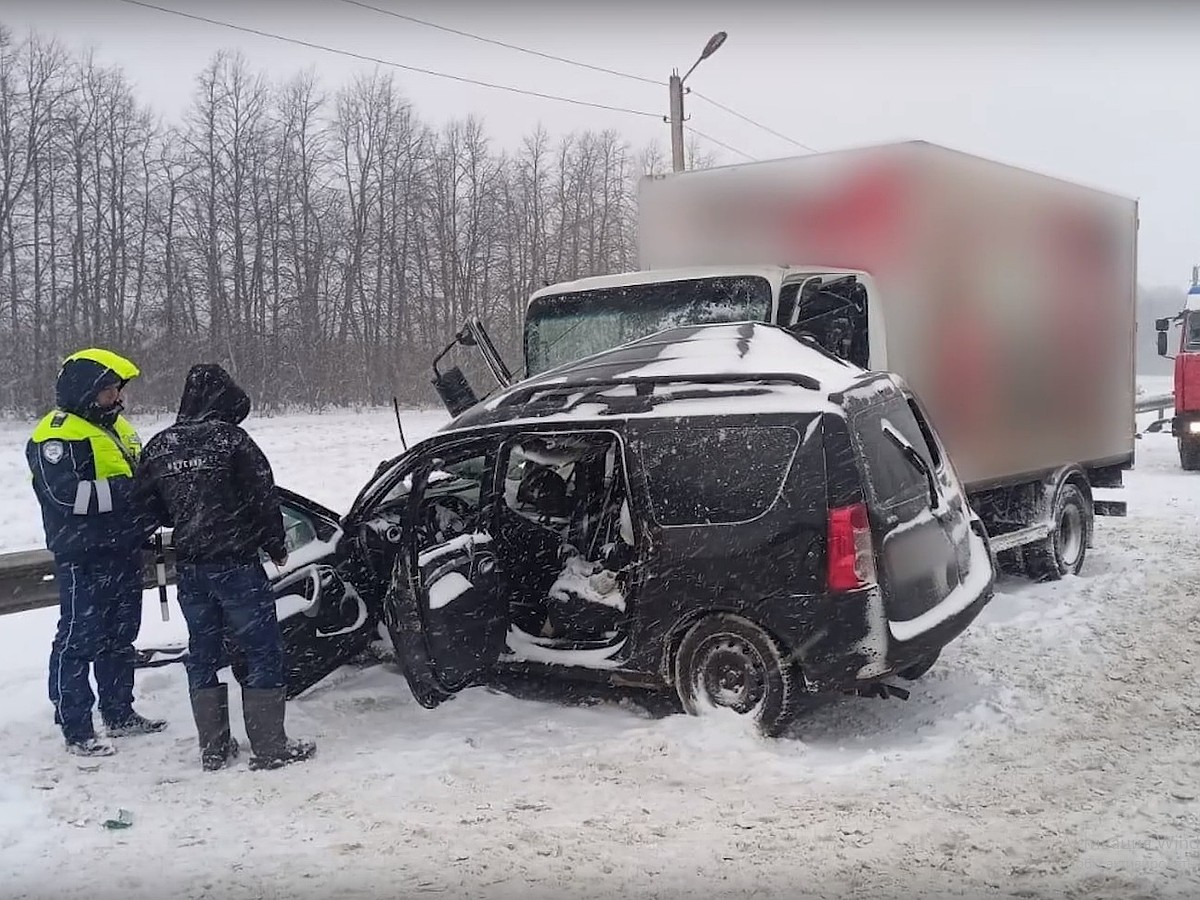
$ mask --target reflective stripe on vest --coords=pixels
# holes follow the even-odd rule
[[[34,430],[31,440],[37,445],[50,440],[60,440],[66,442],[89,441],[95,466],[94,479],[105,482],[102,487],[97,483],[97,493],[101,512],[111,511],[112,501],[107,479],[117,477],[133,477],[133,467],[141,451],[141,442],[134,428],[122,417],[117,417],[112,432],[71,413],[57,410],[46,415]],[[90,494],[83,498],[84,506],[90,499]],[[103,508],[107,502],[108,510]],[[77,506],[81,500],[77,497]]]

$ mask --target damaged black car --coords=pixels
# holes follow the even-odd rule
[[[431,708],[504,667],[556,678],[584,678],[674,692],[689,713],[723,707],[751,717],[769,735],[791,721],[803,696],[824,691],[904,696],[888,679],[920,677],[993,596],[994,568],[987,536],[917,398],[893,375],[864,371],[777,327],[744,323],[675,328],[527,379],[474,404],[433,436],[381,465],[343,517],[293,494],[285,494],[290,570],[275,579],[292,696],[314,684],[386,633],[417,701]]]

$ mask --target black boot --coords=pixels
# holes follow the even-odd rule
[[[222,684],[217,687],[198,690],[191,695],[191,703],[198,734],[202,765],[204,771],[214,771],[223,767],[238,755],[239,746],[230,733],[227,685]]]
[[[289,739],[284,731],[285,703],[285,689],[258,689],[242,688],[244,720],[252,752],[250,769],[271,769],[309,759],[315,752],[315,742]]]

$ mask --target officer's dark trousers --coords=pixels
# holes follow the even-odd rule
[[[186,663],[190,691],[194,692],[218,685],[217,671],[224,665],[222,649],[223,635],[228,632],[245,657],[248,671],[244,687],[259,689],[284,687],[282,639],[276,613],[274,594],[261,564],[231,564],[199,563],[177,565],[179,603],[189,628],[189,651]]]
[[[67,741],[80,741],[94,736],[92,713],[94,698],[89,681],[89,668],[93,666],[99,697],[99,706],[105,722],[114,726],[124,724],[132,714],[135,655],[133,644],[141,625],[142,593],[141,554],[103,558],[81,563],[55,563],[60,599],[60,617],[51,652],[49,670],[49,697],[55,708],[57,720]]]

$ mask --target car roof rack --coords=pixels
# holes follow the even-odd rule
[[[531,402],[537,395],[547,393],[571,393],[583,390],[593,392],[613,387],[634,386],[638,394],[644,396],[652,395],[656,387],[677,384],[712,385],[731,384],[779,383],[797,386],[814,391],[821,391],[821,383],[811,376],[797,373],[721,373],[637,375],[585,378],[530,385],[513,389],[497,403],[497,407],[508,407]]]

